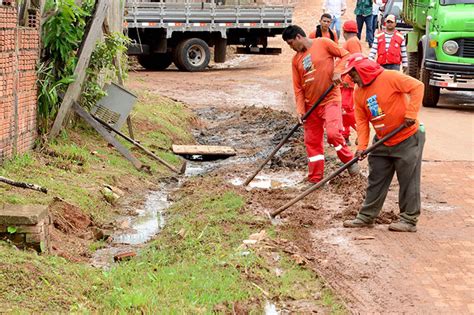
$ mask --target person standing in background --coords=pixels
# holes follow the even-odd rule
[[[356,122],[354,112],[354,102],[353,97],[354,87],[354,83],[348,74],[342,77],[341,93],[342,99],[342,111],[343,129],[342,134],[345,139],[347,145],[351,146],[350,138],[351,128],[356,130]],[[357,53],[362,53],[362,47],[357,35],[357,26],[356,21],[350,20],[343,23],[343,34],[345,41],[342,47],[352,54]]]
[[[373,26],[372,12],[372,8],[373,0],[357,0],[356,7],[354,12],[356,16],[356,18],[358,29],[358,38],[361,39],[362,33],[364,22],[366,26],[366,40],[371,48],[373,43],[374,37],[374,32],[372,28]]]
[[[404,73],[408,66],[408,59],[404,35],[396,30],[396,17],[392,14],[385,17],[385,30],[377,34],[374,41],[369,55],[369,59],[376,60],[379,65],[386,69],[400,71],[400,64],[402,64]]]
[[[316,29],[310,33],[308,37],[312,39],[323,37],[330,39],[336,43],[337,45],[338,41],[338,36],[335,32],[331,30],[330,26],[332,18],[330,14],[326,13],[325,13],[321,16],[320,20],[320,24],[316,27]]]
[[[323,13],[327,13],[327,14],[331,15],[332,19],[331,23],[329,27],[331,29],[335,29],[338,38],[340,38],[341,24],[341,18],[345,13],[347,8],[346,5],[346,0],[325,0],[323,4]]]
[[[377,32],[378,26],[378,18],[380,11],[381,6],[383,5],[383,1],[381,0],[373,0],[372,13],[372,28],[374,36]]]

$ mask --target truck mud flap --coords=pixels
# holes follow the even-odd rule
[[[248,54],[267,55],[277,55],[281,54],[282,50],[281,48],[275,48],[249,47],[237,47],[236,53],[239,54]]]
[[[148,45],[133,44],[128,47],[127,53],[129,56],[134,55],[149,55],[150,53],[150,46]]]

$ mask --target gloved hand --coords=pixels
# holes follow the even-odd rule
[[[416,123],[416,119],[406,118],[405,118],[404,122],[404,126],[407,127],[409,127],[415,124]]]

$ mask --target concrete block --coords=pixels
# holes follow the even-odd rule
[[[5,204],[5,205],[0,206],[0,225],[3,226],[30,225],[35,225],[39,223],[48,216],[48,210],[47,206],[41,205],[9,205]]]

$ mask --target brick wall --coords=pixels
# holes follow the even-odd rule
[[[36,120],[37,108],[36,66],[39,56],[39,17],[37,11],[29,11],[26,26],[18,26],[18,15],[14,0],[0,0],[0,163],[16,154],[21,154],[31,149],[37,136],[37,124]]]

